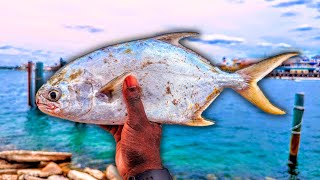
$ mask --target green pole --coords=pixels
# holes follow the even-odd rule
[[[43,62],[38,62],[36,63],[35,78],[35,93],[37,93],[37,92],[43,84],[44,82],[43,66],[44,68]]]
[[[293,118],[291,135],[290,148],[290,152],[289,159],[288,163],[289,167],[293,167],[294,168],[297,164],[297,157],[299,149],[300,139],[301,129],[303,113],[304,113],[304,94],[302,93],[299,93],[295,94],[295,106],[293,112]]]

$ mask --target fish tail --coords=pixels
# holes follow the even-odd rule
[[[240,75],[244,80],[245,84],[241,85],[241,87],[234,87],[233,89],[250,102],[258,107],[262,110],[268,113],[272,114],[281,115],[286,113],[282,110],[276,107],[272,104],[269,101],[265,96],[256,83],[268,74],[275,68],[282,64],[282,63],[290,58],[299,54],[300,53],[292,52],[290,53],[284,53],[264,60],[256,64],[250,66],[246,68],[236,71],[236,73]]]

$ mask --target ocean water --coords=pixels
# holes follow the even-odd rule
[[[203,114],[206,118],[215,120],[216,125],[208,127],[190,127],[175,125],[164,125],[161,149],[164,166],[168,168],[178,179],[206,179],[208,174],[213,174],[220,179],[264,179],[268,177],[279,179],[320,179],[320,81],[302,81],[298,82],[289,80],[264,79],[259,85],[272,102],[288,112],[283,116],[277,116],[265,114],[245,100],[232,90],[226,89],[221,94]],[[112,137],[106,132],[94,125],[78,124],[48,116],[38,111],[30,110],[27,104],[27,72],[1,70],[0,75],[0,150],[15,149],[61,151],[73,152],[73,162],[75,166],[83,167],[87,166],[97,168],[104,169],[106,164],[114,163],[114,154],[115,144]],[[298,177],[290,177],[287,165],[294,96],[295,92],[305,92],[305,110],[303,121],[300,150],[298,159],[299,163],[298,168]]]

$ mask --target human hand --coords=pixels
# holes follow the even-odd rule
[[[163,169],[163,168],[160,156],[160,143],[162,130],[161,125],[153,122],[150,122],[147,117],[141,99],[141,90],[135,77],[133,76],[128,76],[124,81],[122,90],[127,109],[128,116],[124,125],[101,125],[101,127],[110,132],[114,136],[116,143],[116,155],[115,159],[118,170],[123,179],[127,179],[131,176],[135,176],[147,170],[159,169]]]

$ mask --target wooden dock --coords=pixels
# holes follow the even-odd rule
[[[317,79],[319,78],[320,80],[320,73],[318,72],[299,73],[283,72],[273,71],[266,77],[277,78],[282,79],[282,78],[286,79],[290,79],[305,78]]]
[[[32,108],[36,108],[35,97],[35,96],[37,92],[40,88],[47,80],[51,76],[45,76],[45,71],[43,62],[36,62],[35,67],[34,69],[34,63],[31,61],[29,61],[27,66],[28,78],[28,105]],[[55,72],[66,64],[63,60],[62,63],[60,61],[60,66],[56,66],[55,68],[51,70],[51,72]]]

